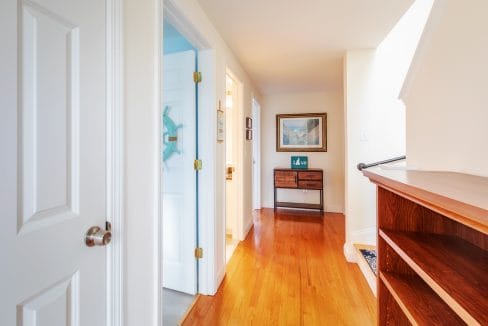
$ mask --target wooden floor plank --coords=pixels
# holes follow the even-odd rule
[[[254,227],[245,240],[239,244],[227,267],[226,277],[215,296],[200,296],[193,308],[182,325],[374,325],[376,316],[376,303],[369,287],[356,264],[347,263],[343,255],[344,235],[344,216],[340,214],[325,213],[324,217],[318,212],[283,210],[262,209],[254,214]]]

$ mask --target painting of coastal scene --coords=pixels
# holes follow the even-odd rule
[[[277,115],[277,135],[279,142],[277,142],[277,151],[326,151],[325,142],[325,138],[326,114],[316,114],[314,115],[308,114],[306,115]]]
[[[307,145],[316,146],[320,145],[320,135],[319,131],[320,119],[316,118],[310,119],[297,118],[293,119],[283,120],[283,145]]]

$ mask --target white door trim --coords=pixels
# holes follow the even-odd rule
[[[229,66],[226,67],[226,77],[227,75],[236,83],[237,95],[236,105],[232,108],[237,110],[237,122],[233,135],[237,137],[231,141],[235,142],[233,146],[237,145],[237,156],[235,164],[237,173],[235,179],[236,202],[237,209],[236,224],[238,239],[241,241],[245,240],[247,233],[247,227],[244,223],[244,218],[245,214],[244,209],[244,181],[247,177],[244,165],[245,149],[246,144],[245,133],[244,93],[243,83],[233,72]],[[224,155],[224,162],[225,164],[226,155]]]
[[[106,78],[107,98],[106,102],[107,108],[107,195],[107,219],[112,225],[112,243],[107,248],[107,273],[106,277],[107,293],[107,315],[106,325],[115,326],[120,326],[124,325],[123,310],[123,281],[124,277],[123,258],[124,229],[123,208],[123,173],[124,169],[123,158],[124,139],[123,134],[124,129],[123,100],[123,72],[122,65],[123,61],[122,52],[122,0],[106,0],[106,14],[107,24],[106,33],[107,51],[106,55],[107,65]]]
[[[122,68],[124,79],[122,87],[123,105],[123,195],[123,257],[123,325],[136,325],[159,326],[162,321],[162,289],[160,265],[161,253],[160,193],[161,177],[161,117],[162,111],[161,98],[162,80],[161,76],[162,56],[162,7],[161,0],[122,0],[122,28],[123,44],[120,44],[123,52]]]
[[[252,199],[253,203],[253,209],[261,209],[261,143],[261,106],[253,94],[252,99],[253,134],[252,157],[252,171],[253,185],[252,189],[253,193]]]

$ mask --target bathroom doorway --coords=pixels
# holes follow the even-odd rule
[[[225,120],[225,128],[226,188],[226,262],[229,261],[241,237],[243,204],[242,203],[243,163],[243,129],[242,85],[238,79],[234,77],[231,71],[227,70],[226,79]]]
[[[162,261],[163,279],[163,319],[166,324],[177,324],[183,316],[194,300],[198,289],[198,265],[194,252],[198,245],[198,193],[197,189],[198,181],[198,172],[194,167],[194,162],[198,155],[198,122],[197,105],[198,88],[192,76],[197,69],[197,49],[173,26],[165,20],[163,28],[163,105],[162,124],[163,128],[162,141],[162,213],[163,257]]]

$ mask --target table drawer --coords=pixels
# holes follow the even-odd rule
[[[296,188],[297,186],[297,172],[291,171],[275,171],[275,187]]]
[[[301,189],[322,189],[322,181],[301,180],[300,180],[299,179],[298,186]]]
[[[322,172],[318,171],[300,171],[299,173],[298,171],[298,176],[299,180],[322,180]]]

